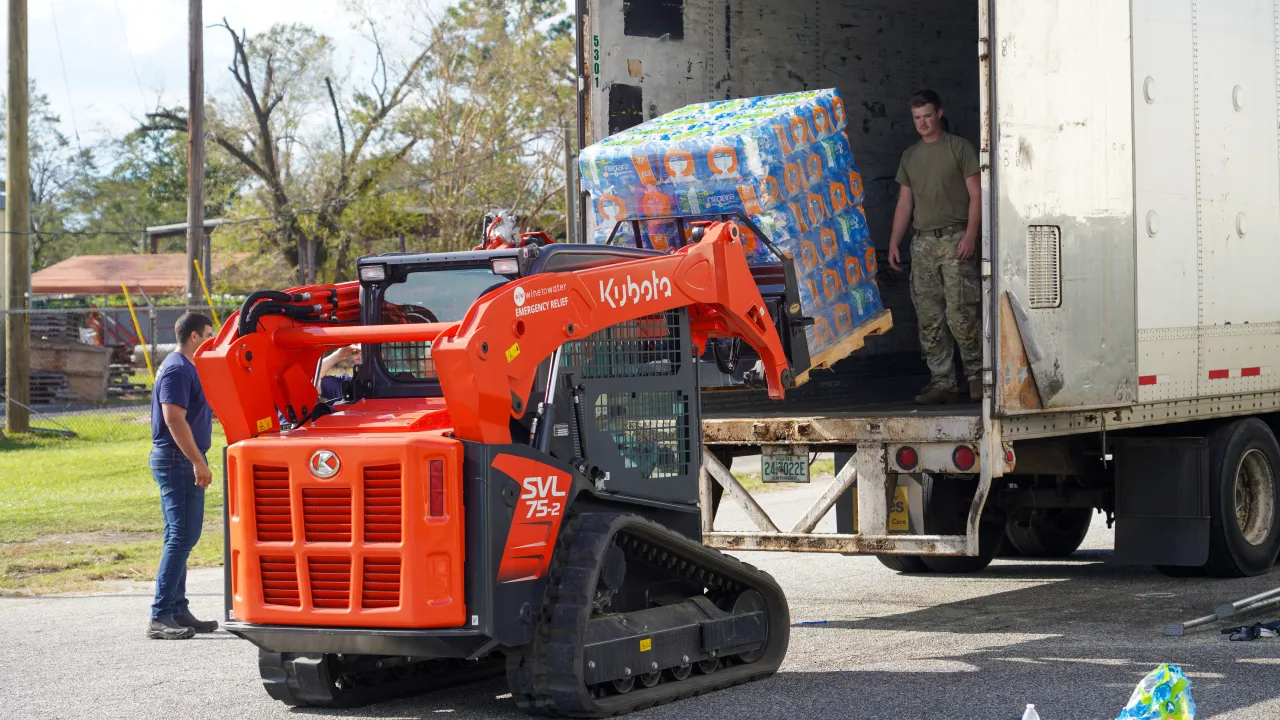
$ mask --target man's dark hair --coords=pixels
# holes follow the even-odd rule
[[[188,312],[180,316],[176,322],[174,328],[176,338],[179,345],[183,345],[190,337],[192,333],[202,333],[206,327],[210,327],[214,324],[208,317],[203,314],[195,312]]]
[[[936,110],[943,108],[942,102],[940,96],[934,91],[930,89],[921,89],[910,97],[909,104],[912,109],[920,108],[926,105],[933,105]]]

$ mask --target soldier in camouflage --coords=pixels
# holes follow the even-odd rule
[[[981,291],[976,252],[981,220],[979,162],[973,143],[943,131],[943,107],[938,94],[924,89],[910,99],[913,122],[922,139],[904,152],[896,178],[901,187],[891,235],[889,259],[892,268],[902,271],[901,246],[909,227],[914,230],[910,281],[922,353],[930,369],[931,381],[915,399],[919,404],[947,404],[961,399],[954,367],[954,345],[959,345],[971,400],[982,398]]]

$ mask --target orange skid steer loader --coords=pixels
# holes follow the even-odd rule
[[[396,253],[360,259],[358,282],[256,293],[196,355],[196,365],[226,434],[226,629],[260,647],[260,672],[269,695],[290,705],[353,706],[506,673],[516,704],[531,714],[607,717],[767,676],[777,671],[787,649],[790,616],[783,593],[769,575],[702,545],[697,480],[701,463],[698,350],[717,337],[738,339],[759,354],[762,381],[776,399],[792,384],[793,356],[807,359],[793,273],[774,273],[767,301],[741,249],[748,222],[689,223],[685,245],[672,253],[597,245],[535,245],[456,253]],[[317,397],[315,370],[324,352],[353,343],[363,344],[362,360],[336,402]]]

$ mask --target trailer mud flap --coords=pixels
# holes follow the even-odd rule
[[[1116,438],[1116,510],[1115,561],[1119,563],[1186,566],[1202,566],[1208,558],[1210,528],[1208,484],[1209,458],[1205,438]]]

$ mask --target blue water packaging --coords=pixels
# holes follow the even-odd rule
[[[803,311],[816,322],[807,329],[810,353],[815,359],[884,309],[875,278],[875,256],[862,207],[863,185],[846,132],[846,112],[838,90],[822,90],[689,105],[583,148],[578,161],[582,187],[589,193],[588,222],[592,242],[607,242],[618,221],[677,215],[694,216],[742,212],[796,265]],[[650,220],[640,223],[639,239],[628,224],[620,228],[613,242],[665,250],[679,245],[675,221]],[[764,243],[748,238],[748,262],[771,262],[775,259]]]

